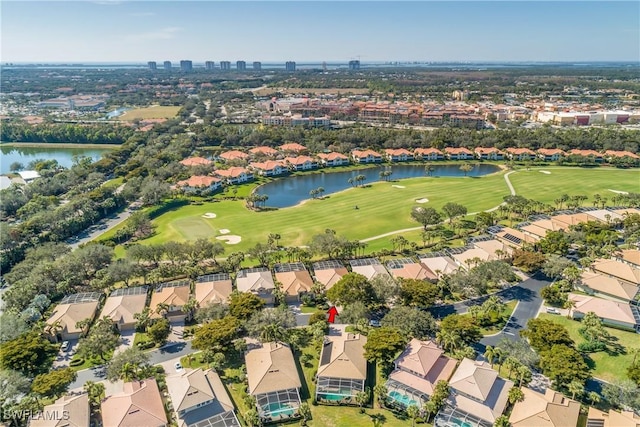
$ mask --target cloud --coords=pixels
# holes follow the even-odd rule
[[[143,41],[166,40],[175,38],[176,34],[183,30],[179,27],[166,27],[158,30],[141,33],[133,34],[126,35],[125,37],[129,42]]]

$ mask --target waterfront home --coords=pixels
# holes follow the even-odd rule
[[[593,162],[600,163],[604,160],[602,154],[594,150],[586,149],[587,150],[579,149],[571,149],[568,154],[571,156],[576,156],[591,160]]]
[[[160,318],[163,316],[171,320],[184,320],[188,314],[183,311],[183,306],[187,303],[190,297],[190,282],[187,280],[179,280],[181,281],[168,282],[157,285],[152,295],[150,303],[151,318]]]
[[[377,259],[373,258],[366,258],[362,259],[349,260],[352,269],[352,272],[360,274],[364,276],[369,280],[379,276],[387,279],[391,280],[391,276],[383,265]]]
[[[268,161],[264,162],[256,162],[250,163],[250,167],[256,171],[260,175],[269,177],[282,175],[288,172],[288,168],[283,162],[279,161]]]
[[[382,162],[382,155],[374,151],[369,149],[363,150],[354,150],[350,153],[354,162],[359,164],[378,163]]]
[[[490,147],[477,147],[473,150],[477,159],[486,160],[504,160],[504,153],[500,150],[496,148]]]
[[[227,169],[217,169],[214,173],[224,180],[227,184],[240,184],[254,179],[253,173],[247,169],[242,167],[231,167]]]
[[[444,152],[448,158],[448,159],[453,160],[469,160],[474,158],[473,152],[466,148],[462,147],[445,147]]]
[[[294,142],[290,143],[286,143],[282,145],[279,147],[280,151],[287,153],[292,153],[299,154],[308,151],[308,149],[304,146],[298,143]]]
[[[232,292],[232,282],[228,273],[217,273],[215,274],[210,274],[197,277],[195,285],[195,298],[199,306],[203,307],[210,304],[216,304],[227,303]]]
[[[198,427],[203,426],[240,427],[240,423],[236,417],[233,403],[217,373],[210,369],[204,370],[200,368],[193,370],[184,368],[180,371],[166,377],[166,382],[175,415],[178,422],[178,427]]]
[[[349,165],[349,158],[345,155],[340,153],[334,152],[328,153],[320,153],[317,155],[321,162],[323,166],[332,167],[336,166]]]
[[[577,427],[580,412],[580,403],[561,394],[549,388],[543,393],[538,392],[523,386],[522,391],[525,399],[515,403],[510,416],[509,421],[512,427]]]
[[[436,384],[440,381],[447,381],[451,376],[457,364],[456,360],[444,355],[444,351],[432,341],[422,341],[414,338],[408,344],[404,351],[394,362],[394,369],[389,376],[385,385],[387,389],[387,399],[390,404],[404,409],[412,405],[422,408],[434,391]]]
[[[315,280],[324,286],[325,290],[329,289],[345,275],[348,274],[348,270],[339,261],[333,260],[321,261],[312,264]]]
[[[155,379],[151,378],[143,380],[127,382],[122,385],[122,391],[106,397],[101,404],[101,410],[103,425],[106,427],[125,427],[134,426],[157,427],[164,427],[168,425],[161,394]]]
[[[397,149],[385,149],[384,151],[386,159],[391,162],[401,162],[410,161],[414,159],[413,154],[409,150],[402,148]]]
[[[514,386],[513,382],[499,377],[498,372],[492,369],[489,363],[464,358],[449,381],[450,394],[445,405],[438,413],[434,422],[434,426],[457,425],[465,425],[473,427],[492,427],[497,418],[502,415],[507,405],[509,390]]]
[[[213,162],[212,161],[202,157],[191,157],[183,160],[179,162],[181,164],[187,167],[200,166],[205,166],[209,165]]]
[[[317,371],[316,390],[316,402],[330,404],[356,404],[355,398],[358,392],[364,392],[367,375],[367,362],[364,356],[364,346],[367,340],[365,336],[344,331],[337,328],[331,328],[329,334],[324,337]]]
[[[634,153],[627,151],[606,150],[603,157],[608,161],[610,161],[613,159],[620,158],[629,158],[635,160],[636,160],[640,159],[640,156]]]
[[[273,291],[275,288],[275,284],[271,273],[268,269],[262,267],[245,269],[238,271],[236,278],[236,287],[239,292],[250,292],[259,297],[267,303],[271,305],[274,301]]]
[[[120,331],[127,331],[134,330],[137,321],[134,316],[143,311],[147,301],[148,287],[144,286],[136,286],[138,287],[122,288],[114,290],[106,300],[99,318],[109,317]]]
[[[387,269],[395,279],[407,279],[424,280],[435,281],[437,278],[436,274],[425,265],[420,262],[416,262],[413,258],[401,258],[391,260],[386,263]]]
[[[254,156],[273,157],[277,156],[279,153],[278,151],[270,147],[266,146],[258,146],[260,147],[256,147],[249,150],[249,153]]]
[[[292,302],[299,301],[302,295],[310,293],[313,286],[313,280],[303,263],[298,262],[296,263],[291,263],[275,264],[274,268],[275,274],[275,280],[281,284],[281,289],[285,296],[285,300],[288,302]]]
[[[445,157],[443,152],[436,148],[418,148],[414,150],[414,158],[417,160],[431,161],[444,160]]]
[[[537,150],[537,154],[539,158],[545,161],[557,161],[562,159],[567,154],[562,150],[556,149],[541,148]]]
[[[231,150],[222,153],[218,156],[224,161],[246,160],[250,158],[249,154],[236,150]]]
[[[640,427],[640,416],[632,411],[617,411],[611,408],[607,414],[607,412],[603,412],[593,407],[589,407],[586,424],[587,427]]]
[[[640,331],[640,311],[638,307],[627,302],[621,302],[589,296],[570,293],[568,297],[573,304],[570,309],[570,313],[573,319],[580,319],[590,312],[595,313],[602,321],[604,325],[620,329],[635,331]]]
[[[93,320],[103,294],[92,292],[90,293],[81,293],[69,295],[65,297],[60,301],[46,321],[45,332],[51,340],[55,342],[78,339],[88,331],[89,325]]]
[[[218,178],[211,176],[206,176],[201,175],[197,176],[192,176],[188,179],[177,182],[176,186],[183,189],[186,192],[193,192],[197,190],[202,190],[215,191],[222,188],[222,180]]]
[[[522,161],[533,160],[536,156],[535,152],[527,148],[522,148],[510,147],[505,150],[509,159],[518,161]]]
[[[254,397],[260,419],[265,423],[273,422],[295,418],[299,416],[298,409],[301,403],[300,392],[301,382],[291,348],[284,343],[268,342],[257,345],[245,353],[246,374],[248,383],[248,394]]]
[[[290,168],[296,171],[299,171],[316,169],[318,166],[317,162],[311,157],[307,156],[298,156],[296,157],[285,157],[284,161]]]
[[[90,411],[88,393],[81,393],[79,394],[67,394],[58,399],[54,403],[44,406],[42,412],[32,413],[28,422],[28,427],[85,427],[90,425]]]

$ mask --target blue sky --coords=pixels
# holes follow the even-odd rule
[[[1,5],[1,62],[83,61],[88,62],[138,62],[189,59],[199,62],[207,60],[286,61],[347,61],[358,57],[364,61],[640,61],[640,1],[536,1],[469,1],[411,1],[403,2],[369,1],[342,2],[328,1],[79,1],[3,1]]]

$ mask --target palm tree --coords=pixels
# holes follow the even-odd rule
[[[523,364],[520,364],[516,369],[517,372],[519,376],[519,386],[521,387],[525,377],[530,373],[529,367]]]
[[[468,173],[474,169],[474,166],[469,163],[465,163],[458,168],[462,171],[463,171],[465,177],[466,177]]]
[[[594,405],[600,402],[601,401],[601,397],[600,396],[597,392],[593,391],[590,391],[587,396],[592,405]]]
[[[199,308],[199,304],[197,300],[195,298],[191,297],[190,297],[187,302],[183,305],[182,311],[186,313],[187,315],[187,319],[192,319],[193,317],[194,311]]]
[[[520,364],[519,360],[514,357],[510,356],[508,357],[507,357],[504,363],[505,366],[508,370],[508,377],[510,378],[512,373],[514,369],[518,369],[517,368]]]
[[[298,407],[298,412],[302,418],[302,420],[301,425],[306,426],[307,425],[307,421],[311,419],[311,410],[308,403],[304,402]]]
[[[317,192],[319,197],[321,198],[323,195],[325,191],[324,187],[318,187]]]
[[[437,333],[436,337],[436,341],[446,350],[451,351],[456,349],[461,341],[461,339],[459,335],[452,331],[444,331],[442,330]]]
[[[428,423],[431,417],[431,416],[436,414],[437,413],[439,409],[437,404],[434,400],[430,399],[430,400],[426,402],[423,406],[423,409],[426,415],[425,420]]]
[[[58,336],[63,329],[64,329],[59,319],[53,323],[49,325],[46,327],[46,331],[49,335],[55,339],[55,342],[58,342]]]
[[[511,404],[515,404],[517,402],[523,401],[524,399],[524,394],[520,388],[518,387],[512,387],[509,391],[508,395],[508,399]]]
[[[370,389],[366,387],[365,391],[358,392],[355,397],[356,402],[360,408],[360,412],[363,413],[365,412],[364,406],[369,402],[370,396]]]
[[[93,411],[99,410],[102,397],[105,391],[105,386],[101,383],[96,383],[92,381],[87,381],[83,388],[87,392],[90,404]]]
[[[494,350],[494,357],[499,367],[499,373],[500,373],[502,365],[503,362],[505,357],[505,353],[503,351],[500,347],[495,347]]]
[[[271,323],[265,325],[262,330],[260,334],[260,341],[265,342],[284,341],[287,335],[287,331],[281,324],[277,323]]]
[[[412,423],[412,427],[415,427],[415,422],[418,416],[420,411],[418,407],[413,404],[409,406],[406,409],[407,416],[411,419]]]
[[[347,181],[352,187],[354,183],[354,181],[355,181],[353,177],[350,177]]]
[[[496,419],[493,425],[493,427],[507,427],[511,426],[509,419],[506,415],[502,415],[497,418]]]
[[[386,402],[388,391],[387,387],[382,383],[379,383],[374,386],[374,393],[380,406],[382,407],[386,406],[383,404]]]
[[[435,169],[431,164],[427,163],[425,166],[425,172],[427,175],[428,176],[432,176]]]
[[[315,189],[311,189],[313,190],[310,190],[309,195],[314,199],[315,199],[318,193],[319,192]]]
[[[484,355],[485,358],[490,364],[493,369],[494,359],[496,356],[496,350],[492,345],[491,347],[490,345],[486,347]]]
[[[166,315],[167,314],[169,309],[169,305],[165,303],[158,303],[155,310],[156,313],[161,315],[162,316]]]
[[[244,414],[244,418],[248,425],[252,427],[257,427],[261,425],[261,421],[258,413],[257,410],[252,408]]]
[[[581,382],[577,381],[573,380],[575,381],[571,381],[568,385],[567,388],[570,393],[572,393],[572,399],[576,400],[575,399],[576,394],[580,395],[585,392],[584,391],[584,386]]]

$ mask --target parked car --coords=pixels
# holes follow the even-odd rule
[[[61,351],[65,351],[65,352],[69,349],[69,345],[70,345],[69,341],[63,341],[63,342],[60,348]]]
[[[174,366],[177,372],[179,372],[183,370],[183,367],[180,362],[176,362]]]
[[[558,315],[562,313],[557,309],[555,308],[548,308],[546,309],[547,313],[552,314],[556,314]]]

